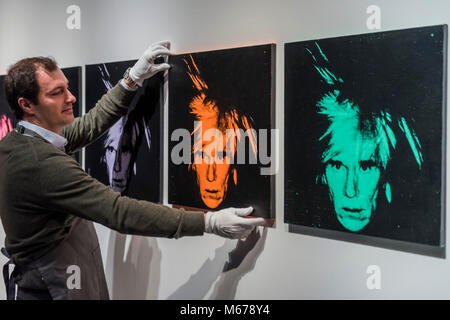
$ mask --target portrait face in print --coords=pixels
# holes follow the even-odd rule
[[[169,162],[169,202],[184,206],[216,210],[231,206],[253,206],[255,215],[269,218],[272,214],[272,189],[270,176],[261,175],[259,158],[258,133],[260,129],[271,132],[273,100],[272,71],[273,45],[258,46],[178,55],[170,57],[172,68],[169,72],[169,135],[184,129],[188,134],[188,161],[181,163]],[[173,155],[173,151],[177,149],[177,144],[173,142],[169,145],[169,154]],[[245,76],[238,71],[245,67],[249,72]]]
[[[374,137],[368,137],[358,129],[358,119],[356,114],[354,118],[345,119],[343,123],[331,133],[336,140],[329,148],[328,155],[324,155],[323,159],[325,166],[324,183],[328,185],[330,198],[333,204],[338,221],[347,229],[353,231],[358,231],[365,227],[369,222],[373,211],[376,207],[381,167],[375,160],[377,157],[377,139]]]
[[[203,132],[198,146],[194,147],[194,163],[192,167],[196,174],[198,186],[200,191],[201,199],[206,206],[213,209],[219,206],[224,199],[227,192],[228,182],[230,175],[234,176],[235,183],[237,184],[237,172],[235,168],[231,169],[230,159],[226,159],[234,156],[234,153],[226,153],[226,135],[223,129],[219,131],[218,114],[212,110],[213,114],[211,116],[202,120]],[[209,140],[205,132],[212,132],[217,133]]]
[[[196,124],[192,133],[194,137],[194,144],[192,149],[194,161],[190,167],[196,174],[196,179],[203,203],[209,208],[213,209],[218,207],[227,196],[228,183],[232,183],[237,187],[238,181],[237,167],[231,165],[234,161],[237,143],[241,141],[240,128],[248,132],[253,133],[252,128],[246,115],[240,115],[238,111],[234,108],[226,111],[221,110],[220,103],[207,97],[207,93],[208,85],[201,77],[197,66],[191,54],[189,58],[184,60],[189,71],[188,74],[198,92],[192,99],[189,105],[189,112],[194,115]],[[252,155],[256,158],[257,152],[255,139],[255,135],[249,134]]]
[[[162,74],[159,74],[144,82],[144,88],[139,90],[130,107],[128,113],[111,126],[102,137],[87,147],[86,158],[86,164],[87,172],[116,191],[139,199],[160,202],[161,164],[160,153],[161,107]],[[87,77],[87,110],[92,109],[97,101],[122,78],[123,72],[128,67],[133,65],[135,61],[125,61],[91,65],[86,67]]]
[[[285,128],[286,132],[285,173],[285,222],[296,225],[361,234],[438,246],[442,239],[441,227],[444,204],[442,196],[443,149],[443,117],[444,49],[446,30],[443,26],[431,27],[286,44]]]

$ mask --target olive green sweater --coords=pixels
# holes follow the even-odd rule
[[[189,235],[202,235],[204,228],[203,213],[185,211],[122,196],[85,173],[74,159],[51,144],[37,134],[30,137],[13,130],[0,143],[0,215],[6,235],[5,246],[8,253],[16,264],[25,264],[38,258],[51,250],[67,237],[74,215],[97,222],[122,233],[150,236],[176,238]],[[66,151],[70,153],[94,141],[122,116],[126,113],[134,94],[117,83],[97,104],[91,111],[63,129],[63,135],[68,141]]]

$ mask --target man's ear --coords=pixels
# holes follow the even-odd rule
[[[26,115],[34,115],[34,111],[32,107],[33,103],[29,100],[23,97],[21,97],[18,99],[18,103],[20,107]]]

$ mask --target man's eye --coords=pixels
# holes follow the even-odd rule
[[[111,146],[107,146],[106,149],[107,152],[113,152],[116,150]]]
[[[340,161],[336,161],[332,160],[329,163],[329,164],[331,167],[339,170],[341,168],[342,164]]]
[[[366,160],[368,161],[362,161],[360,162],[360,166],[363,171],[366,171],[375,167],[376,166],[375,162],[371,160]]]

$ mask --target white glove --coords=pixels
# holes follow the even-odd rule
[[[131,69],[129,73],[130,78],[138,85],[141,87],[144,81],[159,72],[168,70],[171,66],[167,63],[155,64],[154,62],[156,58],[160,57],[164,57],[164,58],[170,54],[169,47],[170,49],[170,41],[163,41],[150,45],[147,49]]]
[[[254,208],[251,207],[247,208],[228,208],[215,212],[207,212],[205,216],[205,233],[212,233],[226,238],[235,239],[246,238],[253,230],[257,226],[266,226],[266,221],[262,218],[243,218],[252,212]]]

